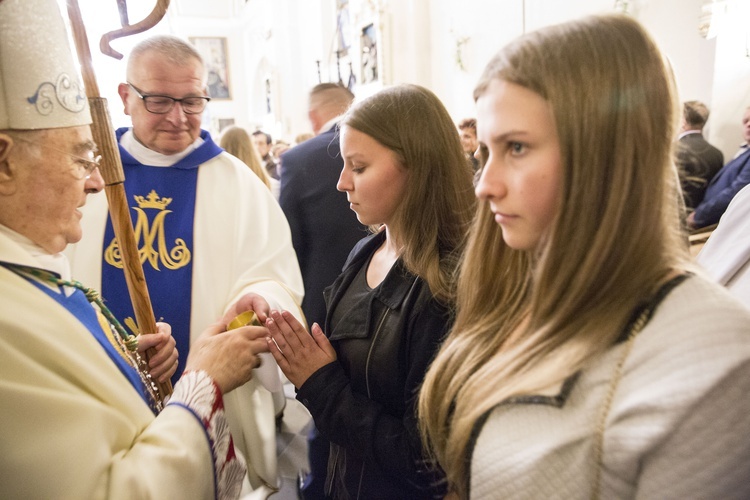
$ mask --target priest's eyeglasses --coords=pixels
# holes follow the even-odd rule
[[[178,99],[169,96],[152,94],[145,94],[129,82],[126,83],[134,90],[138,97],[142,100],[147,111],[154,114],[166,114],[170,112],[176,102],[180,104],[185,114],[197,114],[202,112],[210,100],[210,97],[204,96],[191,96]]]

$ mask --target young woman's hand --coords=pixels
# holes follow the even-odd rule
[[[266,323],[270,335],[268,339],[269,349],[281,369],[290,381],[298,388],[316,371],[323,366],[337,360],[336,353],[322,330],[316,322],[311,328],[312,334],[308,333],[304,326],[288,311],[272,311]]]

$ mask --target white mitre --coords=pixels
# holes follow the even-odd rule
[[[91,121],[87,98],[80,80],[78,69],[74,63],[64,21],[57,0],[0,0],[0,130],[7,129],[21,130],[55,128],[88,125]]]

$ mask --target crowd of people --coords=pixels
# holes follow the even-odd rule
[[[308,116],[315,135],[274,155],[271,135],[231,126],[216,143],[200,123],[209,100],[205,62],[189,42],[168,34],[148,37],[133,48],[118,92],[133,125],[112,133],[119,149],[110,151],[93,141],[91,115],[56,0],[0,0],[0,204],[0,443],[0,496],[11,498],[237,498],[247,491],[277,489],[276,424],[284,413],[283,374],[315,421],[309,443],[311,472],[300,492],[304,499],[459,498],[748,498],[750,468],[750,308],[750,107],[743,118],[744,147],[729,161],[701,135],[710,113],[700,101],[680,102],[667,60],[645,28],[627,15],[594,16],[543,28],[517,38],[491,58],[474,90],[477,117],[455,121],[432,90],[413,84],[392,85],[360,100],[338,84],[320,84],[310,91]],[[134,233],[158,326],[155,332],[138,330],[116,226],[99,166],[121,162]],[[688,250],[687,232],[719,223],[696,260]],[[172,382],[172,396],[160,394],[154,382]]]

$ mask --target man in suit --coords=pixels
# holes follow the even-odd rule
[[[252,135],[253,142],[261,158],[269,176],[274,179],[279,179],[279,176],[277,168],[277,161],[273,156],[271,150],[273,143],[271,135],[257,129]]]
[[[309,104],[309,118],[316,136],[286,151],[282,159],[281,189],[279,202],[290,224],[293,242],[300,264],[305,290],[302,308],[309,325],[316,321],[323,326],[326,311],[322,290],[336,279],[351,249],[357,241],[366,235],[364,228],[356,219],[356,214],[350,210],[346,195],[335,188],[343,165],[339,145],[337,118],[346,110],[353,100],[353,96],[347,88],[331,83],[322,83],[311,89]]]
[[[691,212],[702,201],[709,182],[724,164],[723,155],[721,151],[709,143],[703,136],[702,132],[709,115],[709,109],[701,101],[688,101],[683,103],[681,129],[675,149],[675,160],[678,170],[686,208]]]
[[[726,164],[712,179],[708,186],[703,200],[688,217],[687,222],[690,228],[700,228],[717,223],[733,198],[744,186],[750,184],[750,131],[750,106],[745,111],[742,120],[744,143],[733,159]]]
[[[279,203],[288,220],[303,279],[305,291],[302,307],[309,326],[316,322],[323,326],[325,321],[326,307],[323,297],[323,289],[334,282],[340,273],[347,256],[356,242],[367,234],[365,228],[358,221],[347,200],[346,194],[337,190],[336,186],[343,164],[339,146],[338,119],[352,103],[354,96],[347,88],[333,83],[321,83],[310,91],[308,116],[316,136],[303,142],[284,153],[281,166],[281,183]],[[305,500],[324,498],[323,487],[325,480],[329,445],[313,428],[308,440],[311,473],[305,481],[302,491]]]
[[[475,118],[465,118],[458,123],[458,127],[461,144],[467,157],[471,163],[472,167],[475,172],[479,169],[479,162],[474,155],[478,147],[477,132],[477,124]]]

